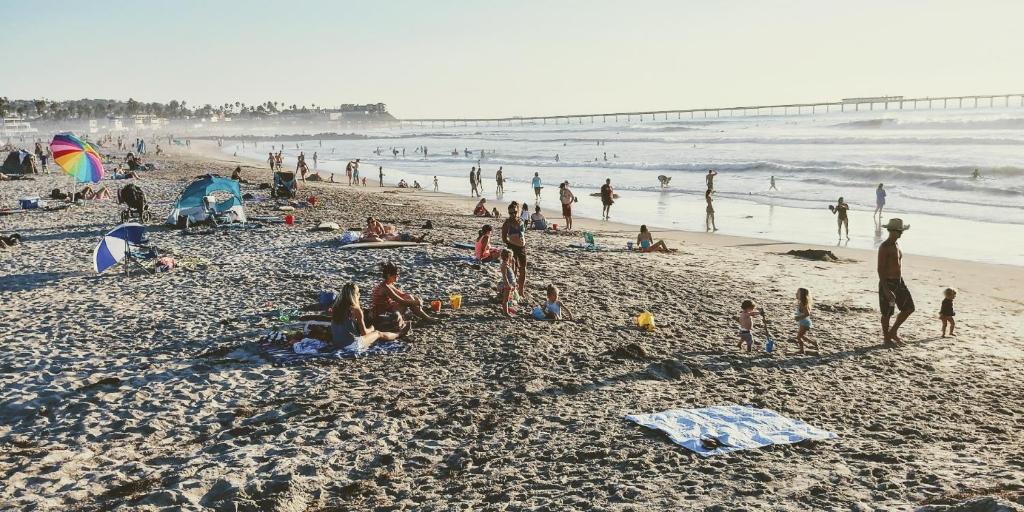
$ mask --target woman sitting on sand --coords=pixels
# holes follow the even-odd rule
[[[482,262],[488,262],[497,261],[501,255],[498,249],[491,247],[490,243],[493,227],[489,224],[484,226],[479,230],[478,238],[475,244],[475,257]]]
[[[363,231],[359,242],[371,242],[394,241],[415,242],[419,243],[425,240],[426,234],[416,237],[408,233],[399,233],[395,227],[396,226],[383,224],[372,217],[367,217],[367,227]]]
[[[651,252],[674,252],[674,250],[667,247],[663,240],[660,240],[655,243],[651,234],[646,225],[641,225],[640,232],[637,237],[636,242],[639,247],[640,252],[646,253]]]
[[[482,197],[475,207],[473,213],[476,216],[480,216],[487,217],[491,216],[486,207],[486,199]]]
[[[362,350],[371,346],[377,341],[391,341],[399,338],[400,333],[386,332],[380,331],[371,326],[366,325],[363,311],[360,305],[360,291],[358,286],[353,283],[345,284],[333,305],[331,320],[331,344],[337,348],[346,348]]]
[[[423,310],[423,301],[415,296],[401,291],[396,285],[399,272],[397,265],[389,261],[381,263],[382,281],[375,286],[372,293],[371,312],[373,323],[379,329],[393,329],[404,333],[402,329],[409,329],[404,320],[411,314],[426,322],[431,323],[436,321]]]
[[[535,208],[535,212],[530,217],[530,221],[532,229],[537,230],[546,230],[548,226],[547,220],[541,212],[541,208],[538,204]]]

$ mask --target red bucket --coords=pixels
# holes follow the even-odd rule
[[[286,225],[293,225],[294,223],[294,216],[290,214],[284,217],[284,221]]]

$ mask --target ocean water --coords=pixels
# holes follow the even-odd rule
[[[607,178],[622,197],[613,208],[612,219],[662,228],[704,231],[704,175],[709,168],[717,170],[715,207],[719,233],[786,241],[876,248],[882,234],[873,218],[876,185],[883,182],[888,194],[884,218],[900,217],[913,226],[902,242],[905,252],[1024,266],[1024,109],[983,109],[868,112],[786,116],[663,119],[614,123],[597,120],[504,126],[410,127],[367,132],[372,138],[357,141],[287,142],[285,152],[292,167],[297,152],[318,153],[320,171],[343,172],[346,161],[361,157],[363,175],[376,184],[377,167],[383,165],[387,183],[416,180],[429,190],[436,175],[444,192],[469,195],[468,171],[481,161],[487,198],[494,200],[494,172],[501,166],[507,181],[504,199],[534,202],[528,181],[537,172],[545,184],[541,205],[553,217],[558,215],[557,185],[567,179],[580,199],[578,215],[600,217],[600,202],[589,197]],[[850,204],[851,241],[838,239],[834,216],[826,208],[841,196]],[[224,151],[265,161],[270,142],[257,148],[225,143]],[[660,187],[658,175],[671,177],[668,187]],[[388,151],[393,147],[406,152],[393,158]],[[774,175],[779,191],[767,190]],[[427,157],[413,150],[426,145]],[[982,177],[971,177],[976,168]]]

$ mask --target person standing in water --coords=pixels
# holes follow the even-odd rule
[[[890,347],[903,343],[898,334],[898,329],[914,311],[915,307],[912,296],[902,276],[902,252],[897,243],[903,232],[910,228],[909,224],[905,225],[901,219],[893,218],[884,226],[888,232],[888,238],[879,246],[877,269],[879,280],[879,303],[881,314],[881,323],[884,340],[883,346]],[[900,313],[890,327],[890,319],[898,307]]]
[[[314,166],[314,172],[315,174],[318,170],[318,155],[315,151],[312,157],[312,158]]]
[[[876,190],[876,208],[875,213],[880,219],[882,214],[883,209],[885,205],[887,192],[883,189],[883,184],[880,182]]]
[[[482,166],[479,166],[478,165],[476,173],[476,180],[478,191],[482,196],[483,191],[482,178]],[[479,165],[479,161],[478,164]]]
[[[715,211],[712,202],[712,194],[715,192],[710,188],[705,192],[706,208],[706,231],[718,231],[715,222]]]
[[[714,191],[714,179],[718,174],[716,171],[709,169],[706,178],[706,184],[708,191]]]
[[[770,179],[770,185],[769,190],[778,190],[776,186],[776,180],[774,175],[772,175]]]
[[[383,181],[384,175],[382,166],[380,166],[379,169],[379,187],[384,187],[384,183]]]
[[[478,189],[476,181],[476,168],[474,165],[471,169],[469,175],[469,179],[471,187],[471,197],[478,197]]]
[[[352,178],[353,182],[355,186],[359,186],[359,167],[360,159],[356,159],[354,162],[352,172]]]
[[[500,165],[496,173],[495,180],[496,178],[496,193],[499,197],[503,195],[504,190],[503,189],[503,169]]]
[[[843,229],[845,226],[846,234],[846,240],[850,240],[849,235],[849,226],[848,215],[849,205],[845,202],[843,197],[839,197],[836,205],[829,205],[830,211],[837,215],[838,229],[838,235],[840,239],[842,239],[843,233]]]
[[[438,192],[439,188],[439,182],[437,176],[435,175],[433,179],[433,181],[434,189],[433,187],[434,192]]]
[[[600,192],[603,207],[602,214],[603,220],[610,220],[610,208],[614,203],[614,192],[612,187],[610,178],[607,178],[605,184],[601,187]]]
[[[974,179],[976,180],[981,178],[981,174],[979,170],[979,169],[976,168],[973,172],[972,175],[972,179]]]

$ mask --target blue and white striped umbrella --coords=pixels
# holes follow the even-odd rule
[[[98,274],[120,262],[134,245],[141,245],[146,227],[137,223],[127,223],[118,226],[106,234],[97,246],[94,252],[94,268]]]

